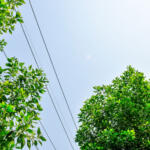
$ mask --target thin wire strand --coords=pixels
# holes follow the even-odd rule
[[[68,131],[72,139],[74,139],[75,138],[72,132],[71,131],[69,126],[63,114],[60,106],[58,102],[56,100],[56,104],[59,110],[61,116],[65,123],[67,128],[68,128]],[[49,85],[49,89],[51,94],[54,98],[55,99],[56,99],[56,95],[55,95],[53,90]],[[75,147],[78,148],[76,141],[75,143]]]
[[[22,30],[24,34],[26,40],[31,51],[33,57],[35,61],[38,68],[39,68],[39,66],[34,54],[34,53],[30,44],[27,36],[24,29],[22,24],[20,23]],[[56,146],[55,148],[54,144],[48,134],[46,130],[41,121],[40,122],[40,123],[46,134],[47,135],[50,142],[55,150],[56,150]]]
[[[29,34],[26,26],[24,22],[24,29],[26,32],[28,38],[30,42],[30,44],[32,48],[36,58],[39,65],[40,66],[42,66],[42,63],[41,63],[35,48],[31,38]],[[58,111],[59,109],[59,114],[60,114],[62,119],[65,123],[66,124],[66,128],[69,128],[67,130],[71,136],[72,139],[74,139],[74,138],[71,132],[67,122],[61,110],[61,106],[60,108],[59,103],[58,104],[56,100],[55,102],[55,106],[56,104]],[[49,90],[51,94],[51,96],[54,98],[52,99],[56,99],[55,95],[52,88],[49,86]]]
[[[5,51],[3,49],[3,53],[7,60],[8,57]]]
[[[65,102],[67,106],[69,113],[72,119],[74,125],[77,131],[77,126],[74,118],[70,107],[64,91],[61,83],[59,78],[54,64],[51,56],[49,51],[44,37],[40,26],[38,20],[36,16],[35,11],[31,2],[31,0],[29,0],[29,3],[33,14],[39,30],[41,36],[46,50],[47,54],[49,58],[49,60],[52,66],[57,80],[61,90],[63,96],[65,100]]]
[[[37,61],[40,67],[41,66],[42,67],[43,66],[41,62],[39,57],[38,56],[36,49],[31,38],[27,27],[25,23],[22,25],[24,25],[24,29],[26,32],[26,34],[30,42],[30,44],[32,48],[36,58],[37,58]]]
[[[47,91],[51,101],[55,110],[61,124],[65,133],[69,143],[70,143],[71,148],[74,150],[74,148],[72,144],[66,129],[62,121],[57,109],[53,99],[47,86],[46,87]],[[21,28],[22,30],[26,40],[31,52],[35,62],[38,68],[39,68],[39,66],[37,60],[35,56],[32,48],[29,41],[23,26],[20,22]]]
[[[26,34],[30,42],[30,44],[34,52],[36,58],[39,65],[40,66],[42,66],[42,63],[41,63],[35,48],[31,38],[28,32],[28,30],[24,22],[24,29],[26,32]],[[61,108],[59,104],[59,102],[58,104],[56,100],[55,102],[55,106],[56,104],[58,111],[59,109],[59,114],[60,114],[62,119],[65,123],[68,129],[69,134],[70,134],[72,139],[74,139],[74,138],[71,132],[67,122],[61,110]],[[51,94],[51,96],[54,98],[52,99],[56,99],[56,97],[54,93],[52,88],[49,86],[49,90]]]
[[[24,29],[26,32],[28,38],[30,42],[30,44],[34,52],[36,58],[39,65],[40,66],[42,67],[43,66],[41,62],[40,63],[40,58],[39,58],[33,43],[31,38],[28,32],[27,26],[26,26],[24,22]],[[59,114],[60,114],[62,119],[65,123],[68,129],[69,134],[70,134],[72,139],[74,139],[74,138],[70,130],[67,122],[61,110],[61,108],[58,102],[56,100],[55,102],[55,103],[57,107],[58,111],[59,109]],[[49,90],[54,100],[55,99],[57,98],[56,97],[52,88],[49,86]]]
[[[39,121],[44,131],[49,139],[49,140],[51,143],[54,149],[56,150],[56,148],[53,142],[47,132],[46,129],[41,121]]]
[[[37,146],[35,146],[36,150],[39,150]]]
[[[56,104],[62,117],[62,118],[66,124],[66,125],[68,129],[69,134],[70,134],[72,139],[74,139],[72,132],[71,133],[70,128],[64,116],[61,108],[59,103],[56,101]],[[50,92],[54,99],[56,99],[56,95],[55,95],[53,90],[49,85]]]

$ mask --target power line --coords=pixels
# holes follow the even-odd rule
[[[47,91],[52,103],[58,117],[60,121],[66,135],[71,147],[72,147],[73,150],[74,150],[74,148],[72,144],[68,134],[65,128],[60,116],[57,109],[53,99],[47,86],[46,87]],[[29,41],[25,31],[22,24],[20,23],[23,33],[27,42],[33,57],[36,64],[39,69],[39,66],[37,60],[35,56],[32,48]]]
[[[72,139],[74,139],[74,137],[71,131],[70,132],[70,128],[67,121],[66,122],[65,116],[64,116],[59,103],[56,101],[55,101],[60,114],[65,123],[67,128],[69,129],[67,130],[71,136]],[[50,90],[49,88],[51,94],[54,99],[57,99],[55,94],[54,93],[53,89],[50,87],[49,86]],[[76,144],[76,143],[75,142],[75,144]]]
[[[26,36],[27,34],[28,39],[30,42],[30,44],[34,52],[34,54],[38,63],[41,68],[42,66],[42,65],[40,61],[40,58],[39,58],[34,46],[34,45],[30,36],[28,32],[28,30],[24,22],[23,26],[25,31],[26,31]],[[72,139],[74,139],[74,138],[68,126],[68,125],[67,121],[66,121],[64,116],[61,110],[61,107],[59,107],[59,102],[58,104],[56,100],[55,102],[55,106],[56,104],[58,111],[59,109],[59,113],[63,121],[64,122],[65,122],[67,130],[70,134]],[[52,99],[56,99],[55,95],[52,88],[49,86],[49,90],[51,94],[51,96],[54,98]]]
[[[39,121],[44,131],[49,139],[49,140],[51,143],[54,149],[56,150],[56,148],[53,142],[47,132],[46,129],[41,121]]]
[[[35,146],[36,150],[39,150],[37,146]]]
[[[42,65],[40,61],[40,58],[39,58],[34,46],[34,45],[31,38],[29,34],[26,26],[24,22],[24,27],[23,25],[25,32],[26,30],[26,34],[28,38],[28,39],[30,42],[30,44],[34,52],[34,54],[38,63],[41,68],[42,66]],[[67,130],[70,134],[72,139],[74,139],[74,138],[68,126],[68,124],[61,110],[61,106],[60,108],[59,103],[58,104],[56,100],[55,102],[55,106],[56,104],[58,111],[59,109],[59,113],[63,121],[65,122]],[[53,90],[49,85],[49,90],[51,94],[51,96],[54,98],[52,99],[56,99],[55,95],[54,94]]]
[[[34,46],[34,45],[31,38],[29,32],[28,34],[28,30],[25,24],[26,23],[22,24],[25,26],[23,26],[25,31],[26,31],[27,36],[30,42],[30,44],[33,50],[38,63],[41,68],[42,68],[42,63],[40,62],[40,58],[39,58]],[[56,102],[58,101],[55,101],[55,106],[56,104],[58,111],[59,109],[59,114],[60,114],[62,119],[65,123],[67,126],[66,128],[68,128],[67,130],[70,134],[72,139],[74,139],[74,138],[70,130],[68,126],[68,124],[61,110],[60,104],[58,103]],[[52,88],[49,86],[49,90],[51,94],[51,96],[54,97],[52,98],[56,100],[57,98],[56,97]]]
[[[47,132],[46,129],[41,121],[39,119],[40,124],[47,136],[54,149],[55,150],[56,150],[56,148],[50,137]],[[3,51],[3,53],[7,60],[8,57],[5,51]],[[36,146],[34,147],[38,150],[38,147]]]
[[[26,23],[22,24],[25,26],[23,26],[25,31],[26,31],[26,36],[27,34],[28,39],[30,42],[30,44],[33,50],[38,63],[40,67],[42,67],[42,63],[40,62],[40,58],[39,58],[34,46],[34,45],[30,36],[28,32],[28,30],[25,24]],[[55,106],[56,104],[58,111],[59,109],[59,114],[60,114],[62,119],[65,123],[67,126],[65,127],[69,129],[66,130],[70,133],[72,139],[74,139],[74,138],[68,126],[68,124],[61,110],[61,108],[59,104],[59,103],[56,102],[58,101],[55,101]],[[49,90],[51,94],[51,96],[54,97],[52,98],[56,100],[55,94],[54,94],[53,90],[49,85]]]
[[[37,25],[41,36],[46,50],[47,54],[49,58],[49,60],[52,66],[57,80],[61,90],[63,96],[65,100],[65,102],[67,106],[69,113],[72,119],[74,125],[77,131],[77,126],[74,118],[72,113],[67,99],[63,88],[59,78],[54,64],[48,48],[44,37],[40,26],[38,20],[36,16],[35,11],[30,0],[29,1],[29,3],[33,14]]]
[[[47,86],[46,87],[47,91],[51,101],[55,110],[61,124],[65,133],[69,143],[70,143],[71,148],[74,150],[74,148],[72,144],[66,129],[62,121],[58,111],[55,104],[53,99]],[[33,57],[36,64],[39,69],[39,66],[37,60],[35,56],[32,48],[29,41],[23,26],[20,22],[21,28],[22,30],[28,45]]]
[[[3,49],[3,53],[7,60],[7,58],[8,58],[6,53]]]

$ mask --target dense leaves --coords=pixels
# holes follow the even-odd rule
[[[13,31],[15,27],[15,24],[18,22],[22,23],[23,21],[21,15],[19,11],[16,11],[16,8],[24,4],[25,3],[24,0],[0,0],[0,36],[4,33],[10,32],[9,33],[11,34]],[[3,39],[1,39],[0,42],[0,51],[2,51],[4,46],[6,45],[6,41],[5,43]]]
[[[42,95],[45,91],[45,87],[47,82],[48,82],[43,71],[38,69],[34,69],[30,65],[28,69],[26,66],[25,68],[24,63],[17,62],[19,61],[15,58],[8,58],[8,63],[6,64],[6,68],[4,68],[0,67],[0,150],[11,150],[14,148],[22,149],[25,145],[26,143],[29,148],[33,145],[38,145],[36,144],[41,143],[46,140],[42,135],[39,127],[36,132],[36,128],[37,126],[36,123],[40,120],[39,113],[41,110],[42,112],[42,108],[39,102],[41,98],[41,93]]]
[[[76,141],[79,145],[82,150],[150,150],[150,82],[145,78],[144,74],[140,72],[129,66],[125,72],[121,76],[114,79],[110,85],[106,85],[94,87],[96,94],[91,97],[90,99],[86,100],[84,105],[79,116],[79,121],[81,124],[77,132],[76,137]]]

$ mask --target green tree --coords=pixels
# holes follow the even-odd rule
[[[0,35],[1,37],[3,33],[5,33],[9,32],[11,35],[12,33],[15,28],[15,24],[18,22],[22,23],[23,21],[21,15],[19,11],[16,11],[17,8],[25,3],[25,1],[23,0],[0,0]],[[4,39],[1,39],[0,42],[0,51],[2,51],[4,47],[5,45],[6,47],[6,43]]]
[[[15,148],[21,149],[26,145],[26,143],[30,150],[31,145],[37,145],[38,143],[42,144],[43,143],[41,142],[46,140],[42,135],[39,127],[37,130],[37,125],[36,125],[40,119],[39,115],[41,110],[42,112],[42,108],[40,104],[41,94],[45,93],[45,87],[47,82],[48,82],[42,70],[37,69],[33,69],[31,65],[28,68],[24,66],[24,63],[20,63],[16,58],[8,58],[8,63],[6,63],[6,68],[4,68],[0,67],[0,150],[11,150]]]
[[[42,70],[38,69],[33,69],[31,65],[28,68],[23,65],[25,64],[20,62],[15,58],[8,58],[8,63],[6,63],[6,68],[0,67],[0,150],[4,150],[22,149],[26,144],[30,150],[32,145],[38,145],[38,143],[42,144],[42,141],[47,141],[42,135],[40,128],[37,128],[37,124],[40,119],[39,115],[42,110],[40,103],[41,95],[45,92],[45,88],[47,81],[46,77]],[[23,0],[0,0],[0,36],[1,36],[5,33],[10,33],[11,35],[15,28],[15,24],[18,22],[23,23],[23,20],[19,11],[15,10],[26,2]],[[0,51],[3,51],[4,47],[8,43],[1,37],[0,42]]]
[[[94,87],[96,94],[91,97],[90,99],[86,100],[79,116],[80,127],[79,128],[76,135],[76,141],[79,145],[82,150],[150,150],[150,82],[145,78],[144,74],[140,72],[129,66],[125,72],[121,76],[114,79],[110,85],[106,85]]]

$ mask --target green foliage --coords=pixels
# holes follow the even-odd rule
[[[86,100],[84,105],[79,116],[79,121],[81,124],[77,132],[76,137],[76,141],[79,145],[82,150],[150,150],[150,82],[145,78],[144,74],[140,72],[129,66],[125,72],[121,76],[114,79],[110,85],[106,85],[94,87],[96,94],[91,97],[90,99]]]
[[[4,68],[0,67],[0,150],[11,150],[14,148],[21,149],[27,144],[28,148],[31,149],[30,148],[33,144],[36,145],[41,142],[46,140],[42,135],[40,128],[36,129],[36,125],[37,123],[40,119],[39,114],[41,110],[42,112],[42,108],[39,102],[40,102],[41,96],[45,91],[45,87],[47,82],[48,82],[46,78],[44,73],[39,69],[33,69],[32,66],[28,67],[28,68],[24,66],[24,63],[20,63],[16,58],[8,58],[8,63],[6,63],[6,68]]]
[[[4,48],[7,44],[5,40],[3,39],[1,40],[0,41],[0,51],[3,51]]]
[[[25,3],[24,0],[0,0],[0,36],[4,33],[10,32],[8,33],[12,34],[12,32],[13,32],[15,28],[15,24],[18,22],[22,23],[23,21],[21,15],[19,11],[16,11],[16,8],[24,4]],[[6,44],[3,39],[1,40],[0,41],[0,50],[1,52]]]

